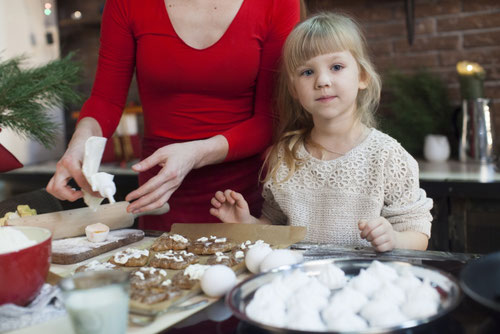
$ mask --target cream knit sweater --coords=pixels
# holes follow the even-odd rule
[[[373,128],[365,140],[340,158],[328,161],[319,160],[310,155],[303,145],[299,150],[298,155],[305,160],[291,178],[285,182],[278,184],[271,179],[264,184],[263,196],[265,200],[262,214],[276,224],[286,224],[294,226],[307,226],[307,232],[305,241],[346,245],[370,246],[368,242],[360,238],[357,224],[360,219],[372,219],[383,216],[391,223],[395,231],[418,231],[430,236],[432,218],[430,211],[433,205],[432,199],[427,198],[424,190],[419,188],[418,163],[401,146],[397,141]],[[289,169],[283,164],[278,171],[278,179],[283,181]]]

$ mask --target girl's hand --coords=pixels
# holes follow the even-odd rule
[[[388,220],[382,217],[379,217],[370,221],[364,220],[360,220],[358,223],[358,227],[361,232],[360,237],[370,242],[376,251],[383,252],[390,251],[396,247],[396,233],[391,225]]]
[[[240,193],[228,189],[223,192],[219,190],[211,200],[212,207],[209,213],[218,218],[225,223],[252,223],[253,218],[250,214],[248,203]]]
[[[157,175],[153,177],[140,187],[127,195],[126,200],[132,203],[128,206],[127,211],[137,213],[158,208],[165,204],[173,193],[181,184],[187,174],[197,165],[199,154],[196,142],[192,142],[178,143],[165,146],[157,150],[150,156],[131,167],[134,171],[143,172],[157,165],[163,166]]]

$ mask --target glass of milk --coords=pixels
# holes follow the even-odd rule
[[[62,290],[63,299],[67,311],[70,317],[74,329],[77,334],[121,334],[126,333],[128,320],[129,288],[129,273],[118,270],[103,270],[105,271],[84,272],[78,273],[73,276],[63,279],[59,284]]]

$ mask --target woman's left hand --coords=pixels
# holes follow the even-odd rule
[[[137,172],[144,172],[157,165],[162,167],[158,174],[150,179],[144,184],[126,196],[127,201],[132,202],[127,209],[128,212],[137,213],[155,209],[160,207],[168,201],[170,197],[179,187],[188,173],[193,169],[216,163],[223,161],[228,151],[228,146],[226,138],[222,135],[218,135],[207,139],[171,144],[158,149],[151,155],[133,166],[132,169]]]
[[[181,184],[185,177],[195,166],[197,159],[197,151],[195,142],[187,142],[168,145],[158,149],[150,156],[131,167],[134,171],[143,172],[157,165],[163,166],[158,174],[150,179],[143,185],[126,196],[126,200],[130,202],[135,201],[127,207],[128,212],[138,213],[158,208],[167,202],[171,195]]]
[[[396,233],[388,220],[382,217],[379,217],[370,221],[366,220],[360,220],[358,223],[358,227],[360,231],[360,237],[370,242],[376,251],[383,252],[390,251],[396,247]]]

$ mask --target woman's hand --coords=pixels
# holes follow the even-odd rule
[[[211,200],[212,208],[210,209],[210,213],[225,223],[252,223],[254,220],[250,213],[248,203],[240,193],[228,189],[223,192],[219,190]]]
[[[360,220],[358,223],[358,227],[360,231],[360,237],[370,242],[376,251],[383,252],[389,251],[396,248],[396,240],[397,238],[396,233],[388,220],[382,217],[377,218],[369,221],[365,220]]]
[[[133,171],[143,172],[153,167],[158,165],[162,167],[159,173],[150,179],[140,187],[126,196],[126,200],[132,202],[127,209],[128,212],[138,213],[158,208],[168,201],[173,192],[178,189],[185,177],[192,169],[223,161],[227,153],[228,147],[227,141],[224,137],[219,135],[205,140],[193,141],[168,145],[157,150],[149,157],[132,166]]]
[[[96,120],[92,118],[84,118],[79,123],[64,155],[58,162],[56,166],[56,172],[47,185],[46,190],[55,197],[61,200],[75,201],[83,196],[83,191],[75,189],[69,186],[68,182],[72,179],[85,191],[96,196],[101,196],[97,193],[92,191],[91,187],[82,172],[82,167],[85,148],[85,143],[88,138],[92,136],[101,136],[102,132]]]

